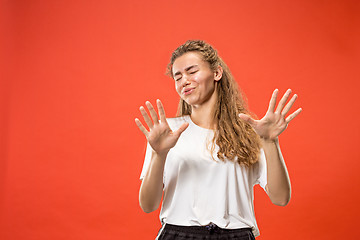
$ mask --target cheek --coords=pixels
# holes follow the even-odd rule
[[[202,83],[204,77],[203,76],[202,74],[197,74],[191,77],[191,84],[193,85],[197,85],[201,84],[201,81]]]
[[[199,75],[194,77],[194,82],[196,82],[198,84],[204,85],[208,85],[212,80],[211,76],[210,76],[206,74],[202,74],[204,75]]]
[[[180,90],[180,85],[179,81],[175,81],[175,89],[178,93]]]

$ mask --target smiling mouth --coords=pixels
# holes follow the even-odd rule
[[[193,88],[185,90],[183,94],[186,95],[188,95],[192,93],[194,89],[195,88]]]

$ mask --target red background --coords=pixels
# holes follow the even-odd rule
[[[31,1],[9,0],[0,2],[1,69],[0,125],[0,240],[117,239],[153,239],[159,228],[158,213],[144,214],[138,205],[139,177],[143,163],[145,139],[134,123],[134,118],[139,116],[138,107],[148,100],[162,99],[169,117],[174,116],[178,100],[173,81],[163,74],[172,50],[188,39],[203,39],[213,44],[230,67],[239,84],[247,96],[251,110],[259,116],[264,114],[273,89],[278,88],[282,94],[289,87],[300,96],[294,108],[302,107],[303,111],[279,138],[292,181],[293,193],[291,203],[285,208],[272,205],[261,189],[256,187],[255,207],[261,235],[258,239],[355,239],[358,225],[359,207],[359,137],[359,107],[360,6],[358,1],[331,0],[327,1],[300,0],[216,1],[185,0],[159,1]]]

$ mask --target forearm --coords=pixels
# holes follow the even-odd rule
[[[163,175],[166,156],[167,154],[160,155],[153,151],[151,161],[147,172],[142,182],[139,193],[139,201],[140,205],[144,212],[148,213],[156,210],[160,204],[163,191]]]
[[[265,153],[267,164],[267,191],[270,198],[273,203],[280,206],[285,206],[290,201],[291,193],[291,186],[289,176],[287,170],[280,148],[279,143],[277,138],[276,140],[270,141],[262,140],[262,145]]]

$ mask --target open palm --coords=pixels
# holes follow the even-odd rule
[[[182,124],[178,130],[174,131],[171,130],[166,119],[165,111],[162,104],[160,100],[157,100],[157,104],[160,120],[159,120],[158,115],[153,107],[150,102],[146,101],[146,105],[150,113],[150,117],[143,106],[140,107],[140,111],[149,130],[146,129],[139,119],[135,118],[135,122],[139,128],[143,133],[147,139],[147,140],[154,151],[160,154],[166,153],[173,147],[174,147],[180,136],[183,131],[188,127],[188,123]]]
[[[277,88],[273,93],[270,101],[268,110],[263,118],[259,120],[255,120],[249,116],[245,114],[240,114],[239,117],[250,124],[256,132],[260,137],[266,140],[273,140],[277,139],[280,134],[286,129],[290,121],[296,117],[302,110],[301,107],[287,117],[286,116],[289,111],[297,98],[297,96],[295,93],[287,104],[286,103],[291,93],[291,89],[288,89],[281,99],[276,109],[275,109],[278,92]]]

